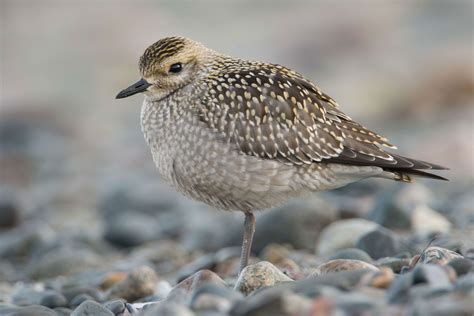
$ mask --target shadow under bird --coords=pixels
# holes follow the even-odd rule
[[[140,80],[119,93],[116,98],[124,98],[142,92],[145,96],[141,111],[141,126],[155,163],[163,178],[185,195],[219,209],[241,211],[245,214],[244,233],[240,263],[241,270],[247,265],[255,227],[254,211],[272,208],[290,199],[317,191],[333,189],[370,177],[378,177],[411,183],[413,176],[447,180],[424,170],[447,168],[387,152],[385,148],[396,148],[383,137],[354,121],[342,111],[336,102],[299,73],[280,65],[237,59],[212,50],[195,41],[180,37],[168,37],[160,40],[146,49],[139,61]]]

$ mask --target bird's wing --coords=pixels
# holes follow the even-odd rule
[[[223,135],[225,141],[235,144],[243,153],[264,158],[277,159],[285,163],[300,165],[323,161],[350,164],[410,168],[414,166],[414,162],[384,151],[382,147],[393,147],[385,138],[353,121],[350,117],[343,113],[335,101],[320,91],[318,87],[305,79],[297,73],[279,65],[259,64],[254,67],[248,66],[209,76],[207,94],[203,97],[201,107],[201,120],[214,130]],[[423,163],[418,164],[423,168]]]

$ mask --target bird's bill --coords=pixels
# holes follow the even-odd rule
[[[139,81],[133,84],[125,89],[121,91],[117,94],[116,99],[119,99],[128,97],[138,93],[146,91],[149,86],[151,86],[151,84],[146,81],[147,80],[141,79]]]

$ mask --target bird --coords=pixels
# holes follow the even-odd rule
[[[161,38],[145,50],[138,63],[140,80],[117,94],[117,100],[141,93],[145,94],[140,115],[141,128],[155,164],[162,178],[187,197],[226,211],[239,211],[244,213],[244,227],[239,269],[240,273],[248,264],[256,222],[254,214],[258,211],[272,208],[288,201],[314,192],[338,188],[373,176],[409,183],[415,177],[448,180],[425,170],[447,170],[443,166],[394,154],[390,149],[397,149],[386,138],[365,127],[343,112],[338,103],[301,74],[281,65],[235,58],[208,48],[199,42],[180,36]]]

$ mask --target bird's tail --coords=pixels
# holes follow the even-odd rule
[[[413,167],[407,168],[384,168],[385,173],[384,175],[394,180],[409,183],[414,182],[414,177],[420,177],[433,179],[438,180],[449,181],[449,179],[445,178],[433,173],[427,172],[424,170],[448,170],[448,168],[439,165],[426,162],[396,155],[391,154],[398,160],[408,161],[409,163],[413,164]]]

